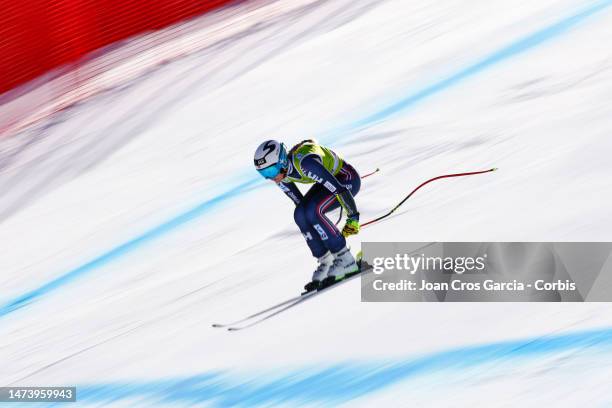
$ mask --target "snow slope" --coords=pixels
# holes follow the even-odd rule
[[[210,328],[212,322],[235,319],[296,294],[315,266],[292,220],[292,204],[272,185],[261,181],[251,167],[252,153],[261,139],[275,137],[292,143],[312,135],[342,153],[362,174],[379,166],[382,172],[365,180],[357,201],[365,220],[387,211],[418,183],[439,174],[499,167],[499,173],[441,181],[424,188],[390,219],[363,230],[350,244],[356,249],[361,241],[609,241],[612,237],[610,162],[612,119],[612,1],[414,1],[330,0],[311,3],[193,55],[169,63],[128,84],[79,104],[48,123],[1,142],[0,239],[6,246],[0,261],[0,383],[8,385],[78,385],[80,405],[150,406],[159,405],[256,405],[469,406],[610,405],[607,378],[611,374],[612,310],[606,303],[560,304],[485,303],[481,304],[361,303],[357,279],[248,331],[230,333]]]

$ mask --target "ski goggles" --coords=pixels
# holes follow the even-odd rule
[[[283,170],[283,166],[281,162],[277,163],[264,169],[259,169],[258,171],[264,178],[268,179],[272,179],[278,175]]]

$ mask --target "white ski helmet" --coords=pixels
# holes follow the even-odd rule
[[[267,179],[271,179],[275,177],[280,173],[288,168],[288,156],[286,147],[284,144],[274,140],[267,140],[259,145],[254,156],[254,164],[258,172]]]

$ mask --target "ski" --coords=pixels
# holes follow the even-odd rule
[[[212,325],[215,328],[225,328],[229,331],[240,331],[254,326],[286,311],[306,301],[322,294],[330,290],[356,278],[372,272],[372,266],[366,263],[362,264],[362,256],[361,251],[357,255],[358,262],[360,270],[325,288],[315,291],[309,292],[305,292],[300,295],[291,298],[243,318],[229,323],[221,324],[216,323]],[[435,243],[429,243],[411,252],[412,254],[422,250],[434,244]]]
[[[282,302],[278,303],[256,313],[250,315],[241,319],[231,322],[222,324],[218,323],[211,324],[213,328],[225,328],[239,324],[255,318],[282,307],[286,305],[294,302],[299,301],[308,294],[306,294],[295,296]],[[314,291],[309,293],[315,293]]]
[[[280,304],[274,306],[249,317],[225,326],[228,331],[240,331],[254,326],[263,322],[288,310],[308,300],[318,296],[328,291],[352,280],[367,273],[371,272],[371,268],[369,265],[364,269],[359,271],[321,290],[304,293],[298,297],[293,298],[293,303],[289,300]],[[266,312],[272,312],[267,314]]]
[[[270,312],[274,312],[278,309],[282,309],[276,313],[272,313],[266,317],[266,319],[287,309],[315,294],[324,290],[324,289],[319,290],[319,291],[303,292],[299,295],[278,303],[258,312],[232,322],[226,323],[216,323],[212,324],[212,328],[228,328],[228,331],[232,327],[256,318]],[[357,257],[359,265],[361,260],[361,251],[358,252]],[[360,271],[352,275],[358,274],[362,271]]]
[[[233,325],[227,328],[228,331],[237,331],[245,329],[251,327],[271,318],[295,306],[304,301],[310,297],[314,296],[318,292],[314,291],[302,296],[298,299],[292,303],[290,303],[283,307],[274,309],[272,313],[265,315],[259,319],[251,321],[247,321],[247,324],[241,325]]]

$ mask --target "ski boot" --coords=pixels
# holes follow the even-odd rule
[[[326,278],[322,280],[319,289],[323,289],[359,272],[359,266],[356,261],[349,248],[345,247],[338,252],[334,254],[334,260],[332,265],[327,274]]]
[[[330,269],[334,261],[334,257],[329,251],[322,256],[318,258],[318,266],[313,275],[311,282],[307,283],[304,287],[306,293],[314,291],[319,289],[322,281],[327,277],[329,269]]]

